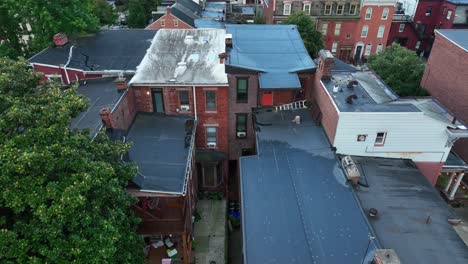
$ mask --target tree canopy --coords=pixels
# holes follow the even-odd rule
[[[0,59],[0,185],[2,189],[0,196],[0,259],[2,263],[143,263],[142,241],[135,231],[138,219],[133,216],[130,207],[134,199],[125,191],[125,187],[136,171],[133,165],[120,162],[120,156],[129,149],[127,144],[110,141],[104,134],[99,134],[94,140],[90,138],[88,132],[69,131],[68,127],[72,118],[87,108],[89,102],[76,94],[74,87],[62,91],[57,84],[40,84],[40,76],[27,67],[27,63],[23,60],[15,62],[8,59]]]
[[[124,0],[124,5],[127,5],[129,14],[128,17],[128,26],[132,28],[145,28],[148,24],[152,16],[152,11],[155,11],[160,2],[159,0],[128,0],[126,4]]]
[[[424,72],[425,66],[415,52],[407,49],[397,44],[388,47],[380,54],[371,55],[368,60],[368,63],[371,69],[375,71],[399,96],[420,96],[427,95],[427,93],[420,85],[421,80]]]
[[[296,12],[291,15],[285,20],[281,23],[286,24],[291,24],[296,25],[306,48],[309,54],[312,58],[316,58],[319,51],[324,48],[324,44],[322,40],[322,34],[316,30],[316,24],[311,18],[311,17],[303,12]]]

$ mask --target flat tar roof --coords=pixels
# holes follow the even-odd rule
[[[457,45],[463,49],[468,52],[468,29],[437,29],[436,32],[453,42]]]
[[[138,114],[135,119],[133,124],[128,133],[127,140],[132,143],[128,158],[139,166],[139,172],[132,181],[139,186],[141,191],[146,191],[176,193],[180,194],[183,193],[186,176],[187,161],[193,146],[186,147],[185,140],[186,135],[185,128],[185,124],[187,120],[193,120],[189,117],[175,116],[168,116],[152,114]]]
[[[85,82],[81,81],[77,89],[77,93],[90,100],[90,105],[88,109],[73,119],[70,125],[70,129],[76,129],[80,130],[89,129],[91,137],[95,137],[102,125],[102,121],[99,112],[102,108],[108,107],[112,109],[124,94],[123,92],[119,93],[114,82],[114,78],[101,78],[97,79],[92,79]]]
[[[312,121],[308,110],[298,110],[294,111],[268,112],[256,113],[258,145],[258,155],[240,158],[241,176],[242,214],[244,249],[244,259],[246,264],[268,263],[325,263],[329,264],[362,263],[364,256],[372,257],[375,246],[374,241],[369,239],[371,232],[357,200],[347,183],[343,172],[332,150],[323,130]],[[290,121],[297,115],[301,116],[301,125],[296,125]]]
[[[227,85],[227,76],[225,72],[224,63],[220,63],[219,54],[225,53],[225,31],[221,29],[160,29],[154,38],[151,46],[130,83],[134,84],[147,85]]]
[[[447,220],[456,217],[437,192],[411,161],[407,160],[379,158],[353,157],[361,172],[361,181],[370,187],[360,187],[357,193],[364,210],[375,207],[378,211],[378,217],[370,220],[379,241],[383,248],[391,248],[395,250],[403,263],[447,263],[460,264],[468,262],[468,250],[464,243]]]

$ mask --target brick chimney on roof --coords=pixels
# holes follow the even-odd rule
[[[334,61],[334,57],[329,50],[320,50],[319,53],[319,61],[317,73],[320,74],[321,78],[326,79],[330,79],[332,76],[332,69]]]
[[[58,33],[53,36],[54,44],[57,46],[63,46],[68,43],[68,39],[67,35],[66,35],[62,33]]]
[[[112,128],[112,126],[111,109],[107,107],[105,108],[100,109],[99,113],[101,117],[102,122],[104,126],[104,127],[108,128]]]
[[[166,9],[166,15],[171,15],[171,8],[169,5]]]

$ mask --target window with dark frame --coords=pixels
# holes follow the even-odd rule
[[[375,144],[373,145],[378,146],[383,146],[385,143],[387,133],[385,132],[378,132],[375,140]]]
[[[428,16],[430,16],[432,12],[432,8],[434,7],[431,6],[427,6],[426,13],[425,15]]]
[[[236,136],[239,138],[245,138],[245,135],[247,133],[247,120],[248,114],[243,113],[241,114],[236,114]],[[243,134],[241,133],[245,133],[245,134]]]
[[[187,91],[179,91],[179,97],[180,105],[189,105],[189,92]]]
[[[248,102],[248,79],[246,78],[237,78],[237,102],[241,103],[245,103]]]
[[[205,95],[206,101],[206,111],[216,111],[216,92],[214,91],[206,91]]]

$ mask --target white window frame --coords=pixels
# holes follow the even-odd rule
[[[309,3],[305,3],[307,4],[304,4],[303,8],[303,12],[308,15],[310,15],[311,8],[311,4]],[[306,8],[307,7],[309,8]]]
[[[291,13],[291,3],[284,3],[283,8],[283,15],[290,15]]]
[[[449,20],[451,19],[452,14],[452,10],[450,9],[448,9],[446,19]]]
[[[382,44],[378,44],[378,45],[376,49],[376,54],[378,54],[382,52],[383,50],[383,45]]]
[[[50,75],[45,75],[48,81],[53,81],[55,80],[60,83],[63,83],[62,75],[58,74],[48,74]],[[58,79],[59,77],[60,81],[56,79]]]
[[[163,19],[162,18],[160,22],[161,26],[161,27],[165,27],[165,20]]]
[[[338,42],[334,42],[332,43],[332,47],[331,51],[332,53],[336,53],[338,48]]]
[[[383,20],[387,20],[389,13],[389,8],[384,8],[383,10],[381,19]]]
[[[340,23],[335,23],[334,35],[337,36],[339,36],[341,32],[341,28],[342,24]]]
[[[371,54],[372,48],[372,44],[368,43],[365,47],[364,55],[367,56],[369,56]]]
[[[372,7],[368,7],[366,10],[365,17],[366,20],[370,20],[372,17],[373,8]]]
[[[350,4],[349,14],[352,15],[356,15],[357,10],[357,6],[359,5],[355,4]],[[353,12],[350,11],[353,9],[351,9],[353,6],[354,8]]]
[[[349,33],[346,34],[346,39],[350,39],[351,38],[351,34]]]
[[[332,13],[332,4],[325,4],[324,9],[324,15],[331,15]],[[327,12],[327,7],[329,7],[329,12]]]
[[[178,19],[174,19],[173,22],[174,27],[178,27],[179,25],[178,21],[179,23]]]
[[[326,36],[328,32],[328,25],[330,24],[326,23],[323,23],[321,27],[321,32],[323,36]]]
[[[387,132],[377,132],[376,135],[374,146],[384,146],[385,144],[386,139],[387,135]],[[379,135],[380,134],[382,135]]]
[[[403,31],[404,33],[405,26],[404,22],[403,24],[402,22],[399,26],[399,28],[398,32],[402,33]]]
[[[421,41],[417,41],[415,45],[415,49],[419,49],[420,47]]]
[[[364,25],[362,28],[361,34],[361,38],[366,38],[368,35],[369,27],[368,25]]]
[[[345,5],[343,4],[338,4],[337,7],[336,11],[336,15],[343,15],[344,13]],[[341,7],[341,12],[339,13],[338,11],[340,10],[339,8]]]
[[[378,29],[377,36],[377,38],[383,38],[385,31],[385,27],[384,25],[380,25]]]
[[[207,145],[211,143],[215,143],[213,144],[217,145],[217,127],[215,126],[208,126],[204,129],[206,129],[206,141]],[[215,135],[214,137],[214,141],[210,136],[209,138],[208,133],[213,133],[213,131],[210,132],[209,130],[214,130]]]

